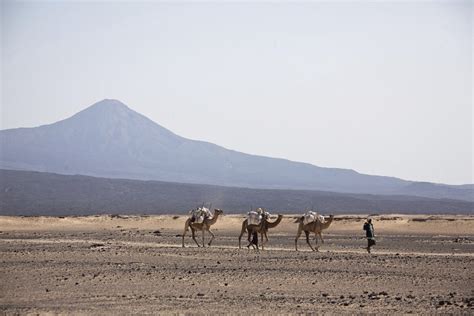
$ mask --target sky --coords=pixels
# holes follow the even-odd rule
[[[354,169],[361,173],[392,176],[412,180],[453,184],[474,183],[473,148],[473,1],[399,1],[273,2],[167,2],[30,1],[22,2],[3,0],[1,4],[1,91],[1,129],[39,126],[66,118],[102,99],[117,99],[163,126],[184,137],[207,141],[242,152],[311,163],[318,166]]]

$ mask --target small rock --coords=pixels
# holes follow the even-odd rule
[[[106,246],[103,244],[99,243],[96,243],[92,244],[89,248],[91,249]]]

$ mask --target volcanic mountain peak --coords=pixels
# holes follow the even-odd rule
[[[113,99],[105,99],[92,105],[72,116],[70,119],[86,119],[94,121],[98,121],[103,120],[103,121],[120,119],[124,120],[131,119],[137,119],[146,120],[152,122],[147,118],[131,109],[123,103],[117,100]]]

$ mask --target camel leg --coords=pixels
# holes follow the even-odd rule
[[[310,235],[308,231],[304,231],[306,236],[306,241],[308,245],[309,245],[313,252],[314,251],[316,250],[314,249],[310,242],[309,235]]]
[[[261,240],[262,250],[264,250],[264,244],[268,242],[267,232],[265,231],[261,233],[261,237],[262,241]]]
[[[195,238],[195,230],[191,227],[192,238],[195,242],[198,247],[200,247],[200,245]]]
[[[242,227],[241,232],[239,236],[239,249],[241,249],[241,239],[243,235],[245,232],[246,228],[245,221],[242,223]]]
[[[265,241],[264,239],[264,235],[263,231],[260,235],[261,239],[261,243],[262,251],[264,250],[264,245]]]
[[[211,230],[209,229],[208,231],[211,236],[211,238],[208,244],[208,246],[211,246],[211,244],[213,240],[215,237],[215,236]]]
[[[202,234],[202,244],[204,248],[205,246],[205,230],[203,227]]]
[[[316,251],[319,252],[318,240],[317,236],[318,238],[318,234],[320,237],[320,233],[316,233],[315,231],[315,243]]]
[[[258,233],[256,232],[254,232],[253,236],[254,236],[253,240],[256,248],[256,251],[259,252],[259,248]],[[263,251],[263,247],[262,245],[262,249]]]
[[[184,243],[184,239],[187,232],[189,228],[189,220],[187,220],[185,224],[184,233],[183,231],[182,238],[182,245],[183,249],[185,247]]]
[[[297,236],[296,234],[295,241],[295,250],[298,251],[297,244],[298,240],[301,235],[302,231],[302,228],[301,223],[298,227]]]
[[[321,232],[318,233],[318,234],[320,238],[322,243],[324,244],[324,240],[323,240]]]

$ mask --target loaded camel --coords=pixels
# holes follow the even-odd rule
[[[247,247],[251,246],[256,245],[258,251],[258,235],[254,237],[254,234],[260,234],[261,236],[262,250],[264,250],[264,245],[268,240],[267,234],[268,230],[275,227],[279,225],[283,217],[284,216],[279,214],[277,219],[273,222],[269,222],[267,216],[264,216],[261,221],[258,225],[248,225],[248,219],[245,219],[242,225],[241,233],[239,237],[239,250],[241,247],[241,239],[246,230],[248,234],[248,241],[249,243]],[[251,241],[251,237],[255,238]]]
[[[295,248],[298,252],[297,242],[303,231],[305,232],[306,238],[307,243],[313,251],[319,251],[317,244],[318,243],[317,238],[319,236],[323,244],[324,242],[321,234],[322,230],[327,229],[331,224],[335,216],[331,215],[327,221],[321,222],[318,218],[316,221],[309,223],[305,225],[303,221],[304,219],[304,215],[296,220],[295,223],[299,223],[298,227],[298,231],[295,240]],[[309,241],[309,236],[311,232],[315,234],[316,248],[315,250]]]
[[[205,218],[203,222],[201,223],[192,222],[190,217],[186,220],[185,225],[184,232],[182,236],[182,247],[185,247],[184,242],[184,238],[189,228],[191,229],[192,237],[199,248],[201,246],[195,238],[195,231],[202,231],[202,243],[203,243],[202,247],[205,247],[205,234],[206,230],[211,236],[211,238],[207,245],[210,246],[215,236],[209,228],[216,223],[218,218],[224,212],[220,209],[215,209],[212,218]]]

